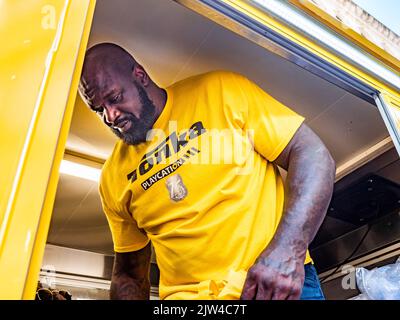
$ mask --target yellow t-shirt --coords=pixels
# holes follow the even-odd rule
[[[150,135],[149,141],[136,146],[131,146],[119,141],[103,168],[100,185],[100,192],[104,209],[111,229],[116,252],[128,252],[141,249],[151,240],[155,250],[160,273],[159,295],[161,299],[239,299],[248,270],[273,237],[282,214],[284,198],[283,182],[276,166],[272,163],[287,145],[305,118],[300,116],[274,99],[245,77],[231,72],[216,71],[183,80],[167,88],[167,102]],[[306,263],[312,261],[307,253]]]

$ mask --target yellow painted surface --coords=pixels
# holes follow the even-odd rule
[[[400,61],[396,58],[363,36],[352,29],[346,26],[338,20],[333,17],[308,0],[289,0],[289,2],[303,10],[312,16],[333,29],[351,41],[355,43],[368,52],[374,56],[379,60],[385,63],[399,73],[400,71]]]
[[[2,42],[0,66],[2,71],[0,78],[1,117],[0,146],[2,156],[0,160],[0,174],[2,181],[0,188],[0,299],[33,299],[35,292],[50,220],[58,177],[58,168],[62,158],[76,94],[78,80],[94,6],[94,1],[87,0],[55,1],[22,1],[2,0],[0,4],[0,33]]]
[[[1,71],[0,76],[0,107],[1,113],[0,122],[1,126],[0,135],[1,160],[0,173],[1,180],[0,187],[0,221],[3,221],[11,188],[17,169],[18,163],[34,110],[37,97],[39,93],[41,82],[45,72],[45,62],[46,56],[51,47],[56,31],[57,16],[51,14],[53,21],[47,20],[41,9],[46,7],[47,1],[42,0],[35,3],[18,1],[1,1],[0,6],[0,36],[2,43],[0,54]],[[63,1],[53,4],[54,12],[61,13]],[[43,21],[46,28],[41,27]]]

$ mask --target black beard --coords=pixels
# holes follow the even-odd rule
[[[134,114],[130,113],[126,113],[123,118],[124,120],[128,120],[131,122],[130,127],[126,132],[122,132],[117,129],[110,127],[113,132],[128,145],[136,145],[147,141],[147,134],[152,128],[154,124],[155,120],[155,112],[156,108],[152,101],[149,98],[145,90],[141,87],[135,83],[134,83],[139,93],[139,98],[142,104],[142,108],[140,114],[140,118],[137,118]]]

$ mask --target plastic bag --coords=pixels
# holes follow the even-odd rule
[[[358,289],[362,292],[363,299],[374,300],[400,300],[400,259],[399,257],[395,263],[370,270],[363,268],[356,268],[356,281]]]

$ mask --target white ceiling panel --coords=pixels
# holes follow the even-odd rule
[[[113,252],[112,240],[107,221],[102,210],[100,199],[98,192],[98,184],[92,181],[70,176],[65,174],[61,174],[57,190],[55,203],[47,242],[52,244],[91,251],[112,254]]]
[[[171,84],[204,39],[215,24],[199,15],[170,0],[119,0],[115,1],[101,0],[97,2],[92,30],[90,35],[89,46],[99,42],[115,42],[130,50],[138,62],[143,64],[156,82],[163,86]]]
[[[387,130],[377,108],[354,96],[348,94],[335,103],[327,110],[319,116],[310,121],[309,125],[321,138],[331,152],[336,161],[338,166],[383,140],[390,135]]]
[[[192,57],[190,62],[180,74],[184,78],[196,74],[221,69],[234,71],[242,74],[258,84],[267,92],[280,101],[289,106],[308,119],[315,117],[327,107],[345,95],[345,91],[318,77],[281,58],[248,40],[217,25]]]
[[[69,135],[67,141],[66,148],[69,150],[103,159],[105,159],[111,154],[114,145],[118,138],[113,134],[109,128],[105,126],[99,117],[86,106],[78,94],[77,96],[74,110]]]
[[[59,182],[57,188],[56,197],[53,210],[54,215],[53,213],[51,229],[55,232],[68,222],[73,215],[75,211],[90,192],[93,188],[94,184],[92,181],[78,178],[63,174],[60,174]]]

